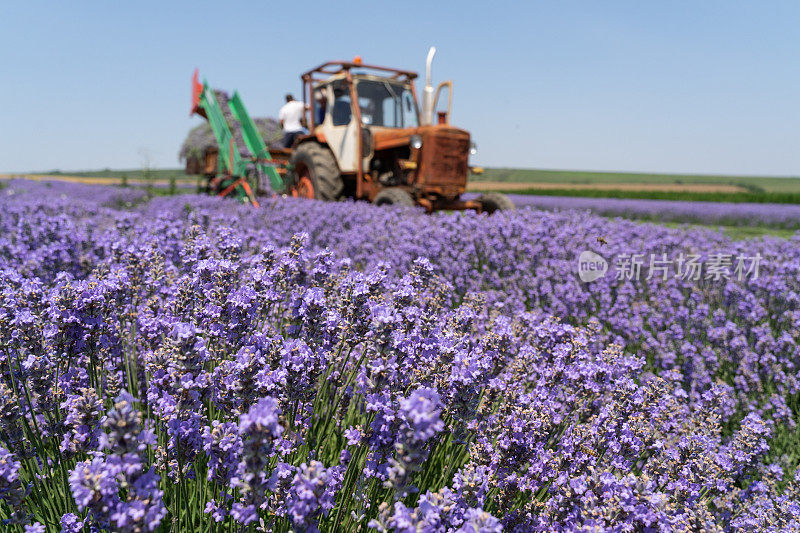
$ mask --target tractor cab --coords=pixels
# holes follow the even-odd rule
[[[419,127],[419,113],[413,85],[410,81],[393,79],[360,73],[353,73],[349,78],[342,74],[318,83],[312,87],[313,102],[308,118],[312,133],[317,140],[324,140],[334,155],[342,172],[356,172],[358,167],[358,145],[361,138],[361,150],[364,158],[372,158],[375,135],[380,138],[394,135],[387,131]]]

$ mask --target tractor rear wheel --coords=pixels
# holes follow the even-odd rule
[[[292,196],[329,201],[336,201],[341,197],[344,189],[344,184],[334,157],[329,149],[315,142],[306,142],[297,147],[292,154],[289,161],[293,168],[293,179],[291,187]]]
[[[514,211],[516,208],[512,201],[505,194],[497,193],[486,193],[477,199],[481,203],[482,211],[491,214],[497,211]]]
[[[399,205],[411,207],[415,205],[415,203],[411,195],[405,190],[395,187],[388,188],[385,188],[378,192],[373,201],[377,205]]]

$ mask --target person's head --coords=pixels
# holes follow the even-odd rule
[[[285,97],[287,103],[293,101],[294,99],[293,95],[289,93],[288,92],[285,96]]]

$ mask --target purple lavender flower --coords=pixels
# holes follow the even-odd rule
[[[102,440],[104,447],[112,450],[109,455],[97,454],[93,459],[79,462],[69,475],[70,489],[80,511],[88,509],[94,518],[103,523],[110,523],[115,530],[128,532],[153,531],[159,526],[167,511],[162,500],[163,493],[158,487],[160,476],[145,467],[141,454],[140,437],[143,432],[140,428],[141,413],[133,407],[133,398],[124,391],[116,399],[113,408],[108,414],[103,426],[110,430]],[[146,433],[144,440],[151,438]]]
[[[86,519],[82,520],[79,517],[72,513],[67,513],[62,516],[60,521],[61,533],[78,533],[83,530],[84,526],[86,522]]]
[[[444,424],[440,418],[441,410],[441,404],[439,395],[435,390],[428,388],[423,388],[412,392],[407,398],[400,401],[400,408],[398,413],[402,422],[401,429],[404,441],[408,443],[422,443],[427,441],[444,429]]]
[[[241,439],[241,458],[232,482],[234,486],[240,487],[247,497],[244,503],[238,501],[230,512],[236,520],[246,524],[255,519],[255,509],[264,502],[266,486],[269,480],[268,464],[275,449],[275,443],[284,431],[279,419],[281,412],[276,399],[269,397],[261,399],[253,405],[247,413],[241,415],[238,427],[238,432]]]
[[[228,514],[225,509],[221,506],[213,499],[212,499],[207,502],[203,512],[211,515],[212,519],[217,523],[221,522]]]
[[[422,388],[412,392],[407,398],[401,400],[397,415],[400,422],[399,437],[395,445],[395,457],[390,458],[385,486],[395,488],[401,496],[405,496],[410,491],[416,490],[410,484],[412,476],[421,469],[428,456],[429,450],[427,443],[444,429],[444,423],[441,419],[441,404],[439,395],[434,389]]]
[[[20,461],[15,459],[14,455],[10,451],[5,448],[0,446],[0,479],[6,483],[15,483],[18,479],[18,475],[21,465]]]
[[[223,483],[227,483],[233,475],[237,467],[242,444],[238,425],[232,422],[224,423],[214,420],[211,427],[204,428],[203,437],[203,447],[208,457],[208,480],[216,479]]]
[[[458,533],[499,533],[504,530],[499,520],[481,509],[472,508],[467,510],[464,516],[465,523],[458,529]]]
[[[79,462],[70,474],[69,479],[71,491],[79,510],[89,509],[100,515],[106,514],[110,508],[115,507],[119,501],[119,486],[115,477],[115,473],[112,469],[107,467],[105,460],[100,456],[90,460]]]
[[[70,394],[61,406],[68,411],[64,422],[72,431],[65,434],[61,447],[62,451],[79,452],[84,452],[97,447],[100,434],[100,416],[103,411],[102,401],[93,388],[82,388],[79,394]]]
[[[317,522],[320,516],[327,516],[334,505],[334,498],[340,487],[343,477],[344,471],[343,467],[335,467],[325,468],[323,464],[317,461],[313,461],[301,464],[292,481],[292,488],[287,502],[288,512],[295,526],[305,529],[315,530]]]
[[[796,530],[800,519],[800,488],[795,477],[796,398],[800,387],[800,249],[798,237],[733,241],[721,233],[700,229],[672,229],[570,210],[547,212],[531,209],[491,216],[377,209],[365,203],[334,203],[264,198],[264,210],[192,195],[143,201],[137,192],[72,184],[9,182],[0,192],[0,496],[10,527],[23,526],[60,512],[63,530],[149,531],[166,527],[291,529],[428,531],[719,530]],[[663,275],[648,257],[731,262],[715,276]],[[730,217],[729,206],[679,206],[674,209],[642,204],[626,210],[668,216]],[[609,259],[609,273],[589,284],[578,278],[575,254],[589,248]],[[646,257],[637,280],[613,273],[618,260],[639,253]],[[736,276],[736,257],[761,257],[758,275]],[[769,217],[778,225],[798,226],[777,210]],[[769,218],[739,205],[741,213]]]

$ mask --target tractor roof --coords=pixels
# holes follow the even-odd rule
[[[301,79],[312,82],[322,81],[338,74],[342,74],[354,68],[362,69],[366,71],[376,71],[373,75],[381,74],[385,77],[387,77],[401,81],[410,81],[417,77],[417,73],[412,71],[408,71],[381,66],[364,64],[360,62],[348,61],[329,61],[302,74]],[[325,78],[319,77],[315,77],[315,74],[325,75]]]

